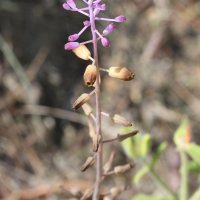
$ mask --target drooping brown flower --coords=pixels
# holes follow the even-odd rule
[[[109,76],[111,76],[111,77],[119,79],[125,81],[129,81],[133,79],[135,75],[128,69],[124,67],[110,67],[109,70]]]

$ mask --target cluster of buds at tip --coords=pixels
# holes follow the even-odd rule
[[[86,161],[82,167],[81,166],[81,171],[85,172],[84,171],[86,170],[90,167],[94,165],[95,161],[96,160],[92,157],[88,157]]]
[[[72,109],[76,110],[82,106],[83,104],[87,103],[90,99],[90,95],[86,93],[83,93],[74,103],[72,106]]]
[[[88,65],[85,71],[84,76],[83,75],[84,81],[86,86],[93,86],[96,80],[97,70],[95,65]]]
[[[128,120],[121,116],[117,114],[113,115],[112,114],[111,118],[114,122],[124,126],[127,127],[133,126],[132,125]]]
[[[115,174],[120,174],[125,172],[134,167],[136,165],[133,163],[129,163],[131,164],[127,164],[122,166],[118,166],[114,167],[114,170]]]
[[[115,78],[125,81],[129,81],[133,79],[135,75],[129,70],[127,68],[123,67],[110,67],[108,71],[109,75],[110,76],[114,78]]]
[[[78,46],[79,47],[73,49],[73,52],[80,58],[84,60],[89,60],[89,57],[91,57],[91,53],[87,48],[85,45],[81,44]]]

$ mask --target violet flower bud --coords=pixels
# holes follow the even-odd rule
[[[106,4],[102,4],[101,6],[101,10],[106,10]]]
[[[73,0],[67,0],[67,4],[72,8],[76,8],[76,5]]]
[[[68,41],[72,42],[78,39],[79,37],[79,35],[77,34],[72,34],[74,35],[70,35],[68,38]]]
[[[65,50],[69,50],[74,49],[78,47],[79,47],[79,43],[77,42],[69,42],[65,44]]]
[[[95,8],[94,11],[94,16],[95,16],[99,13],[101,9],[97,8]]]
[[[91,25],[90,21],[87,21],[87,20],[83,22],[84,26],[90,26]]]
[[[97,3],[95,7],[101,10],[105,10],[106,9],[106,5],[104,4],[98,3],[98,5]]]
[[[69,10],[70,10],[70,8],[68,4],[66,3],[64,3],[63,6],[64,9]]]
[[[115,18],[116,23],[117,22],[124,22],[126,19],[126,17],[122,15],[121,15]]]
[[[101,40],[103,46],[107,48],[110,46],[110,42],[108,41],[109,40],[103,37]]]
[[[104,36],[106,36],[112,32],[115,28],[115,26],[112,22],[112,24],[110,24],[105,28],[103,32]]]

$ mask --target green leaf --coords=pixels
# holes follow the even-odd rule
[[[139,181],[142,177],[144,175],[149,171],[147,167],[144,167],[138,171],[135,175],[133,180],[134,184],[136,184],[137,185]]]
[[[199,165],[200,165],[200,146],[197,145],[193,143],[189,143],[191,144],[188,144],[185,150],[188,155]]]
[[[167,200],[168,197],[158,197],[151,195],[139,194],[137,195],[130,200]]]
[[[152,170],[154,168],[157,161],[162,153],[166,148],[168,144],[167,142],[162,142],[157,149],[154,155],[153,156],[151,164],[150,168],[151,166]]]
[[[151,143],[151,138],[149,134],[145,134],[142,139],[141,150],[141,155],[142,157],[146,156],[149,150]]]
[[[177,130],[176,131],[174,135],[174,141],[179,150],[183,149],[183,147],[184,149],[186,145],[184,144],[186,144],[185,139],[187,136],[187,134],[191,134],[189,132],[189,126],[188,119],[186,118],[184,118],[181,123]]]
[[[134,146],[133,142],[132,137],[130,137],[122,141],[122,146],[128,156],[134,158],[136,157],[136,154],[134,152]]]
[[[200,187],[199,187],[189,200],[199,200],[200,198]]]
[[[200,175],[200,168],[198,164],[196,162],[192,161],[187,163],[189,165],[187,166],[189,171]]]

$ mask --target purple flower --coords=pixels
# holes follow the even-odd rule
[[[64,9],[69,10],[70,10],[70,8],[68,4],[66,3],[64,3],[63,6]]]
[[[72,34],[74,35],[70,35],[68,38],[68,41],[72,42],[78,39],[79,37],[79,35],[77,34]]]
[[[67,4],[72,8],[76,8],[76,5],[73,0],[67,0]]]
[[[79,47],[79,43],[77,42],[69,42],[65,44],[65,50],[69,50],[74,49],[78,47]]]
[[[83,22],[84,26],[90,26],[90,24],[91,26],[90,21],[85,21]]]
[[[106,9],[106,5],[104,4],[98,3],[98,5],[97,3],[95,7],[101,10],[105,10]]]
[[[99,13],[101,9],[97,8],[95,8],[94,11],[94,16],[98,14]]]
[[[106,4],[102,4],[101,6],[101,10],[105,10],[106,8]]]
[[[126,17],[122,15],[121,15],[115,18],[116,23],[117,22],[124,22],[126,19]]]
[[[105,38],[103,37],[101,40],[103,46],[107,48],[110,46],[110,42]]]
[[[104,36],[106,36],[112,32],[115,28],[115,26],[112,22],[112,24],[110,24],[105,28],[103,32]]]

